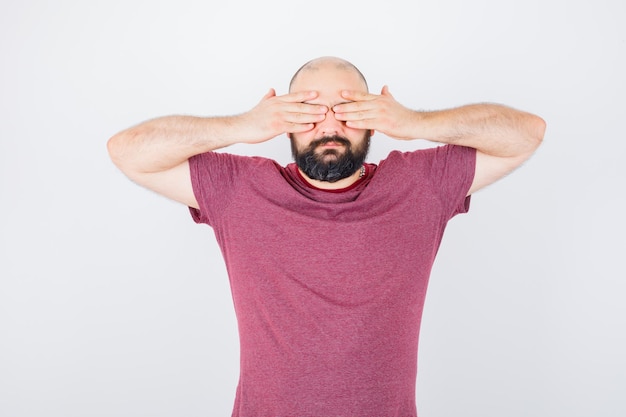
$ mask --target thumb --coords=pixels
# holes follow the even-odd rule
[[[382,86],[381,95],[386,96],[393,97],[389,91],[389,89],[387,85]]]
[[[266,100],[275,96],[276,96],[276,93],[274,88],[270,88],[268,92],[263,96],[262,101]]]

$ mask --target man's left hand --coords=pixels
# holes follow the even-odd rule
[[[419,113],[411,110],[398,103],[389,91],[388,87],[384,85],[380,95],[348,90],[342,92],[342,97],[350,102],[339,104],[333,107],[333,111],[337,120],[344,121],[348,127],[356,129],[376,130],[392,138],[408,140],[417,138],[410,133],[415,131],[415,124],[419,119]]]

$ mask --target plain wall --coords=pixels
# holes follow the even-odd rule
[[[387,83],[394,97],[409,108],[431,110],[478,102],[498,102],[538,114],[549,123],[544,145],[519,171],[474,195],[470,213],[451,220],[431,277],[421,332],[417,397],[420,417],[626,416],[626,292],[624,196],[626,34],[624,1],[488,0],[484,1],[260,1],[3,1],[0,20],[0,417],[230,416],[238,373],[237,332],[225,268],[210,227],[193,224],[186,208],[132,184],[112,165],[106,152],[106,140],[116,132],[146,119],[169,114],[222,115],[248,111],[272,86],[282,95],[293,72],[304,62],[321,55],[337,55],[352,61],[364,72],[374,93]],[[259,146],[235,146],[228,151],[272,157],[282,163],[290,162],[288,139],[283,136]],[[369,160],[376,163],[392,149],[418,149],[425,142],[399,142],[376,134]]]

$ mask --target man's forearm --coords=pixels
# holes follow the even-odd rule
[[[474,148],[488,155],[499,157],[513,157],[532,153],[542,141],[545,129],[545,122],[540,117],[504,106],[495,104],[475,104],[448,110],[415,113],[416,125],[415,137],[443,143],[455,144]]]
[[[109,140],[107,145],[112,161],[123,170],[131,170],[135,172],[147,173],[163,171],[178,165],[194,155],[224,147],[236,142],[237,130],[234,121],[237,116],[213,118],[206,118],[190,116],[167,116],[145,122],[118,133]]]

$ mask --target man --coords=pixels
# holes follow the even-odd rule
[[[113,136],[107,144],[114,163],[133,181],[190,207],[194,221],[211,225],[221,247],[228,270],[239,327],[241,348],[240,377],[232,416],[399,417],[416,416],[415,393],[418,335],[428,277],[448,219],[468,210],[470,195],[514,170],[531,156],[542,140],[546,123],[537,116],[495,104],[480,104],[433,112],[417,112],[400,105],[385,86],[380,95],[370,94],[364,77],[353,64],[334,57],[322,57],[306,63],[292,78],[289,94],[278,96],[271,89],[252,110],[236,116],[210,118],[173,116],[148,121]],[[212,151],[236,143],[260,143],[285,133],[290,137],[295,163],[283,167],[270,159],[238,156]],[[377,165],[365,163],[370,137],[377,131],[397,140],[428,139],[442,145],[413,152],[393,152]]]

